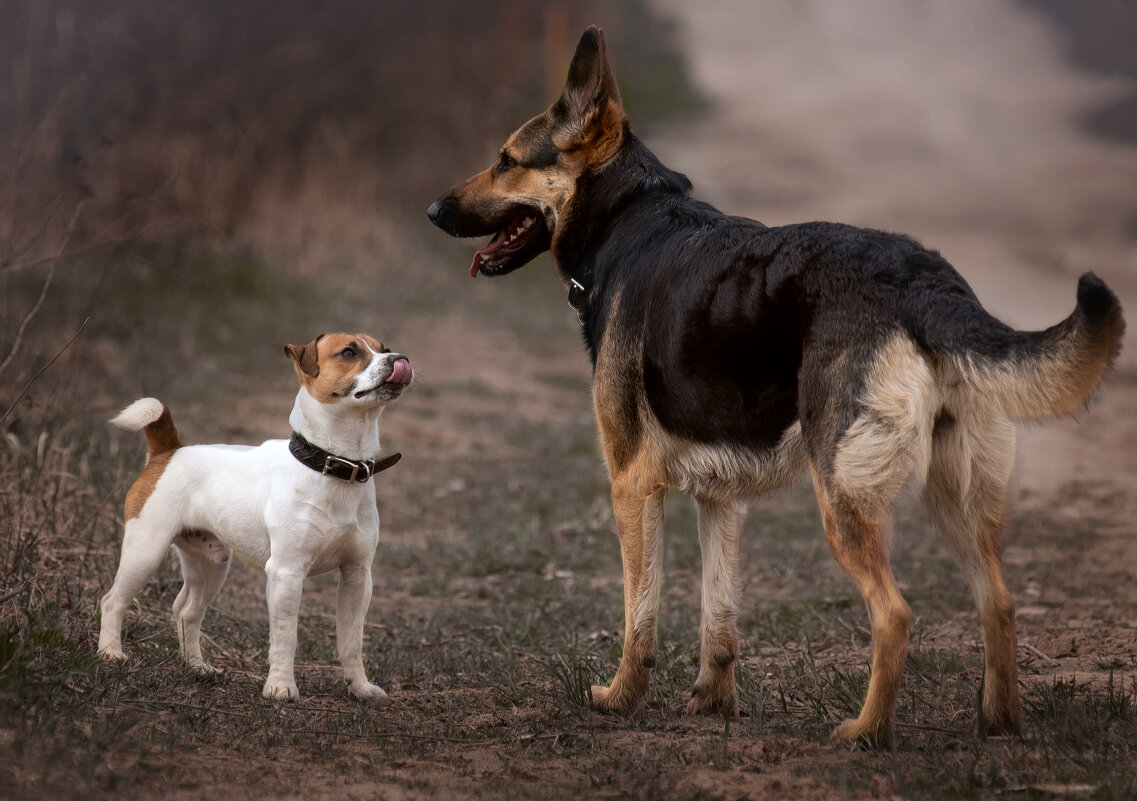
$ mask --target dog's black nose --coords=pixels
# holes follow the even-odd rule
[[[442,208],[442,200],[440,197],[430,205],[427,211],[428,218],[433,222],[437,224]]]

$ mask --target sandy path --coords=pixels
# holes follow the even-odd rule
[[[951,3],[903,0],[770,0],[760,3],[732,0],[693,4],[674,0],[654,0],[674,20],[695,80],[713,106],[692,122],[648,135],[649,143],[669,165],[689,174],[699,195],[729,212],[751,216],[772,224],[824,218],[904,232],[943,252],[966,277],[992,312],[1019,328],[1042,328],[1062,318],[1072,309],[1077,274],[1092,269],[1112,284],[1133,320],[1137,304],[1137,148],[1101,141],[1076,128],[1077,114],[1125,91],[1125,81],[1078,73],[1063,63],[1059,38],[1045,21],[1005,0],[963,0]],[[1017,480],[1022,501],[1071,480],[1115,484],[1124,489],[1126,520],[1137,516],[1137,325],[1131,324],[1118,372],[1101,400],[1083,419],[1021,429]]]

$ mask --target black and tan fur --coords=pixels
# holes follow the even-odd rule
[[[1017,332],[986,313],[963,278],[938,254],[903,236],[825,222],[772,228],[721,212],[690,197],[687,178],[665,167],[632,133],[606,59],[602,33],[593,27],[581,39],[560,99],[509,137],[494,165],[443,195],[429,209],[430,220],[453,236],[497,235],[475,257],[470,274],[500,275],[516,269],[547,248],[578,312],[594,368],[594,404],[610,477],[624,569],[626,634],[621,662],[611,686],[592,688],[593,706],[629,712],[642,702],[657,655],[656,618],[661,582],[663,500],[669,487],[691,493],[697,501],[703,562],[702,661],[688,712],[734,714],[739,540],[745,502],[811,473],[832,553],[866,599],[874,642],[871,675],[864,708],[834,731],[837,740],[882,742],[889,737],[912,616],[897,587],[888,558],[890,511],[903,486],[914,476],[922,483],[925,506],[970,583],[981,614],[986,661],[980,724],[992,733],[1021,727],[1015,656],[1014,603],[1003,582],[1001,536],[1015,437],[1013,420],[1065,415],[1084,407],[1119,352],[1124,323],[1119,301],[1100,279],[1088,273],[1078,283],[1076,308],[1066,320],[1042,332]]]

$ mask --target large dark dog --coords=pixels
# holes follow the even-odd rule
[[[740,647],[736,629],[739,543],[744,501],[788,484],[810,469],[832,554],[865,597],[872,629],[873,657],[867,698],[858,717],[837,726],[835,739],[880,742],[889,738],[912,616],[896,585],[888,559],[890,508],[910,476],[920,479],[927,511],[968,578],[981,614],[986,661],[979,726],[992,733],[1020,728],[1013,601],[1001,575],[1001,532],[1015,436],[1012,420],[1064,415],[1084,406],[1119,352],[1124,323],[1118,299],[1096,275],[1082,275],[1075,309],[1066,320],[1042,332],[1016,332],[987,313],[961,276],[940,255],[903,236],[823,222],[770,228],[749,219],[730,217],[690,197],[687,177],[668,169],[632,134],[606,58],[601,30],[590,28],[579,42],[562,95],[549,110],[526,123],[506,141],[495,164],[440,197],[427,211],[432,222],[454,236],[496,235],[474,258],[470,275],[503,276],[547,249],[578,313],[593,363],[595,409],[610,476],[624,569],[626,632],[621,662],[611,686],[592,688],[593,706],[627,712],[641,704],[657,655],[656,618],[661,579],[663,499],[669,486],[688,492],[697,499],[703,568],[700,670],[688,712],[737,713],[734,666]]]

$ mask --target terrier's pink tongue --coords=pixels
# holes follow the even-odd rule
[[[409,383],[412,377],[412,370],[407,359],[399,359],[392,365],[392,374],[388,380],[389,383],[393,383],[402,384]]]

